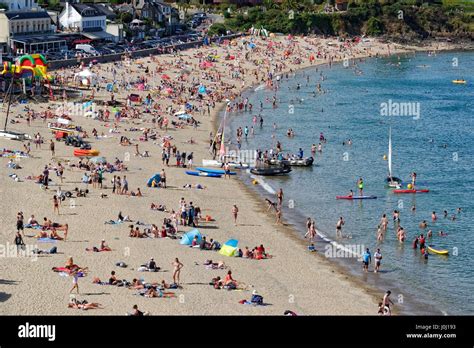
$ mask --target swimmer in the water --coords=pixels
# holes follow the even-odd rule
[[[419,228],[423,229],[427,228],[428,225],[427,224],[426,220],[424,220],[419,224]]]

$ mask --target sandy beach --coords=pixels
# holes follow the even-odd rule
[[[268,213],[265,201],[256,196],[234,177],[230,179],[187,176],[184,169],[176,167],[176,160],[172,156],[169,167],[162,164],[162,137],[167,134],[180,152],[193,153],[193,166],[200,166],[203,159],[211,159],[209,148],[210,133],[216,134],[219,112],[225,105],[224,100],[238,101],[240,93],[247,88],[264,84],[271,70],[275,76],[288,71],[348,59],[407,52],[415,49],[384,44],[376,41],[355,44],[341,51],[334,39],[277,37],[270,39],[253,38],[256,48],[248,48],[249,37],[242,37],[229,43],[125,62],[95,65],[90,70],[99,76],[100,91],[95,90],[93,101],[108,101],[112,94],[104,89],[111,79],[115,68],[117,81],[132,81],[130,90],[120,86],[113,98],[125,104],[128,94],[136,93],[144,100],[149,93],[160,108],[145,112],[145,106],[132,102],[136,116],[131,108],[123,111],[114,133],[114,118],[112,107],[97,106],[98,110],[111,112],[110,121],[101,121],[79,115],[70,115],[74,124],[82,127],[90,135],[86,140],[111,163],[117,158],[127,167],[126,171],[105,173],[102,190],[80,182],[85,170],[70,166],[78,163],[79,158],[73,156],[73,148],[55,140],[55,156],[51,156],[49,145],[54,136],[46,124],[54,119],[43,120],[40,116],[49,108],[53,112],[62,104],[63,100],[12,105],[10,118],[19,122],[9,125],[9,129],[25,132],[32,136],[39,132],[45,141],[38,150],[31,140],[31,157],[18,160],[21,169],[7,169],[8,158],[0,158],[1,226],[0,243],[14,245],[17,212],[24,212],[25,224],[32,213],[40,223],[44,217],[69,226],[67,240],[41,244],[34,236],[39,230],[25,228],[23,240],[27,246],[34,245],[43,250],[56,245],[59,253],[34,257],[0,257],[0,315],[125,315],[134,305],[155,315],[282,315],[287,309],[301,315],[376,315],[377,299],[372,289],[364,288],[318,253],[309,253],[304,243],[287,225],[275,226],[275,215]],[[224,256],[215,251],[205,251],[180,245],[179,236],[193,228],[178,225],[178,239],[162,238],[129,238],[129,222],[113,225],[104,222],[117,219],[119,212],[135,221],[161,226],[171,213],[151,210],[151,203],[166,205],[167,210],[179,210],[181,197],[201,208],[202,216],[210,215],[214,221],[199,221],[198,228],[203,235],[223,243],[232,238],[239,240],[239,248],[263,245],[272,258],[260,260]],[[114,286],[94,284],[93,278],[108,281],[111,271],[115,271],[118,279],[143,278],[145,282],[172,282],[173,261],[177,257],[184,265],[181,274],[181,289],[169,290],[171,298],[147,298],[137,294],[137,290]],[[52,271],[52,267],[63,267],[71,255],[77,265],[88,268],[87,276],[79,279],[79,299],[100,303],[104,308],[86,311],[67,308],[73,278]],[[63,182],[50,170],[52,182],[47,190],[26,177],[41,174],[45,165],[54,168],[59,161],[65,166]],[[62,191],[89,188],[88,196],[61,201],[58,215],[53,212],[53,196],[59,185]],[[200,123],[197,129],[189,124],[175,129],[170,121],[179,121],[173,114],[183,108],[187,101],[196,107],[190,114]],[[127,176],[129,191],[141,190],[143,197],[113,194],[111,181],[114,175]],[[236,290],[215,289],[209,284],[215,276],[224,277],[229,269],[242,289]],[[148,179],[163,169],[166,173],[167,188],[146,187]],[[243,305],[238,301],[250,299],[254,290],[263,296],[266,306]],[[136,268],[153,258],[161,269],[157,272],[138,272]],[[0,138],[0,149],[23,150],[23,143]],[[147,151],[151,157],[135,156],[135,146],[120,146],[120,136],[125,136],[134,144],[138,144],[140,155]],[[158,134],[157,140],[139,141],[145,127]],[[206,269],[205,260],[224,261],[226,269]],[[103,238],[112,251],[94,252],[84,250],[99,245]],[[199,66],[209,54],[217,57],[212,67],[203,70]],[[167,130],[151,122],[159,116],[166,116],[170,122]],[[419,50],[438,50],[455,48],[439,42]],[[67,78],[80,69],[76,68],[50,72]],[[25,106],[39,115],[27,125]],[[200,100],[194,91],[203,84],[209,92]],[[144,77],[149,90],[139,90],[135,81]],[[235,203],[239,210],[236,227],[232,218],[232,208]],[[206,189],[183,188],[187,184],[202,184]],[[92,90],[83,90],[83,98],[91,97]],[[127,268],[114,266],[119,261],[126,262]],[[208,115],[207,102],[216,104]],[[15,182],[9,175],[16,173],[21,180]],[[160,92],[166,88],[174,89],[167,95]],[[97,129],[98,138],[92,135],[92,129]]]

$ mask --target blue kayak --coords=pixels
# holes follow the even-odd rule
[[[189,175],[195,176],[208,177],[220,178],[222,176],[221,174],[213,173],[202,172],[190,171],[186,171],[186,174]]]
[[[225,171],[221,169],[215,169],[209,168],[197,167],[196,169],[201,172],[207,173],[218,174],[224,175],[225,173]],[[236,172],[231,172],[228,174],[232,175],[236,175]]]
[[[374,196],[336,196],[336,199],[356,200],[361,199],[375,199],[378,197]]]

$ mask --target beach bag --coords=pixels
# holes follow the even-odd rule
[[[56,246],[52,247],[49,251],[49,254],[56,254],[57,252],[57,247]]]
[[[251,299],[251,303],[258,305],[263,305],[263,297],[260,295],[252,295]]]

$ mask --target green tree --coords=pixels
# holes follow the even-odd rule
[[[298,9],[298,1],[296,0],[283,0],[281,4],[281,7],[282,9],[287,11],[292,10],[294,11]]]
[[[4,3],[1,3],[0,1],[0,9],[8,10],[8,5]]]
[[[373,36],[377,36],[382,34],[383,32],[383,25],[381,21],[378,18],[372,17],[367,21],[367,27],[366,31],[367,35]]]
[[[227,31],[227,28],[225,24],[219,23],[214,23],[209,29],[209,35],[225,35]]]
[[[127,12],[122,12],[120,15],[119,19],[121,23],[128,24],[132,22],[133,18],[132,14],[131,14]]]

